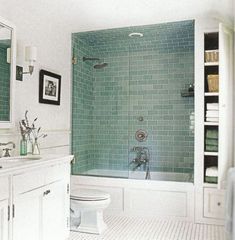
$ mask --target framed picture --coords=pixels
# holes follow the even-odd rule
[[[61,76],[51,72],[44,70],[40,70],[39,77],[39,102],[42,103],[58,105],[60,105],[60,101],[61,85]]]

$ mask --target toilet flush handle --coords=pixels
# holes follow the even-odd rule
[[[46,190],[43,194],[44,196],[49,194],[51,191],[50,190]]]

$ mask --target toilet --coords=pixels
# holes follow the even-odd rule
[[[75,217],[77,221],[77,226],[70,227],[72,231],[75,231],[95,234],[101,234],[107,227],[103,219],[103,210],[107,208],[110,203],[110,194],[96,189],[90,189],[78,188],[71,191],[71,213],[78,212],[80,216]]]

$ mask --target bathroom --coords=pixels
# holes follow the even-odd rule
[[[127,3],[120,1],[80,1],[76,2],[52,1],[46,4],[42,1],[32,2],[27,0],[22,6],[14,1],[1,0],[0,16],[3,24],[5,20],[14,25],[17,50],[11,64],[23,67],[24,72],[28,72],[29,64],[25,58],[25,46],[36,46],[37,55],[32,74],[22,74],[22,81],[14,80],[11,85],[12,123],[6,125],[0,123],[0,143],[15,142],[15,148],[9,145],[11,156],[20,156],[20,134],[19,121],[25,118],[26,109],[30,122],[37,118],[36,124],[47,137],[39,139],[41,156],[53,155],[70,156],[71,165],[70,192],[77,189],[99,190],[110,196],[110,201],[104,211],[104,218],[108,228],[99,235],[71,230],[70,239],[185,239],[224,239],[224,198],[226,194],[223,186],[228,167],[233,166],[231,158],[233,153],[233,133],[227,129],[232,126],[232,83],[220,86],[219,98],[216,91],[209,92],[204,75],[218,74],[218,64],[214,66],[204,65],[204,52],[210,50],[209,41],[218,45],[222,43],[219,23],[233,27],[233,14],[230,1],[199,3],[193,0],[176,4],[171,1],[131,1]],[[41,69],[60,77],[60,102],[52,104],[40,102],[39,85]],[[221,105],[230,102],[229,111],[225,109],[218,116],[226,121],[206,123],[207,105],[218,102],[218,98],[228,102],[219,101]],[[208,153],[204,143],[209,141],[206,137],[220,127],[219,155]],[[218,165],[221,158],[226,159],[216,184],[207,181],[206,170]],[[81,217],[71,201],[70,222],[78,221]],[[16,239],[10,230],[9,237],[3,239]],[[223,65],[219,65],[219,70],[222,74]],[[49,239],[59,239],[56,234]],[[230,72],[233,67],[226,68]],[[45,239],[40,235],[37,239]]]

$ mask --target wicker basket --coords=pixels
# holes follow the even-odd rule
[[[209,74],[207,77],[208,84],[208,88],[209,92],[219,92],[219,75],[217,74]]]
[[[218,62],[219,60],[219,51],[217,50],[208,50],[206,51],[205,52],[205,61],[206,63],[211,62]]]

